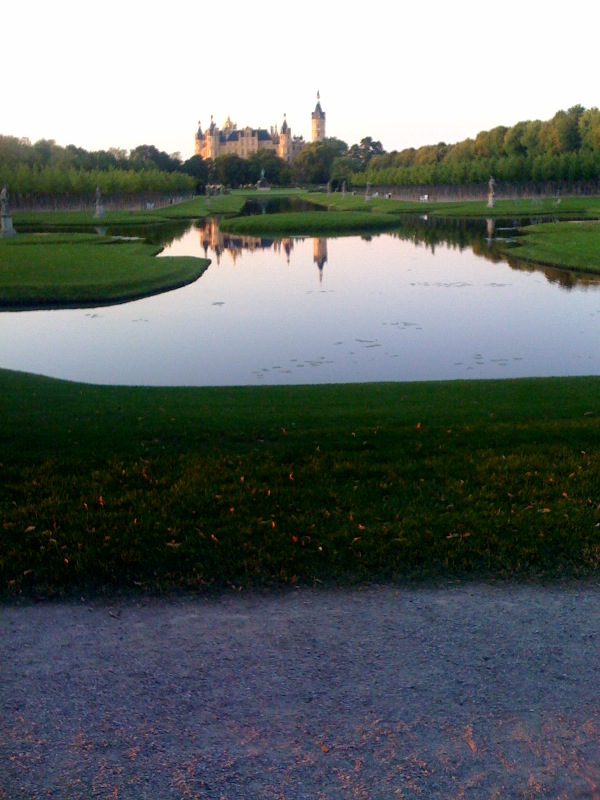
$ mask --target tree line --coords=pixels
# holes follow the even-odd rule
[[[350,147],[335,137],[307,144],[291,163],[287,163],[268,150],[260,150],[245,159],[231,154],[204,161],[198,154],[183,162],[179,153],[168,154],[152,145],[140,145],[129,152],[118,148],[89,152],[74,145],[60,146],[52,140],[41,140],[32,144],[29,140],[0,135],[0,185],[8,185],[12,196],[31,198],[39,196],[93,196],[97,185],[105,195],[173,194],[201,193],[209,183],[235,187],[255,184],[263,176],[270,185],[281,186],[330,184],[333,188],[366,186],[468,185],[487,182],[492,175],[497,181],[514,184],[549,182],[600,181],[600,110],[576,105],[566,111],[558,111],[551,120],[522,121],[511,127],[500,126],[454,144],[441,143],[386,153],[381,143],[368,136]]]
[[[600,111],[596,107],[586,110],[580,104],[566,110],[559,111],[548,121],[522,121],[511,127],[499,126],[452,145],[441,143],[386,153],[373,146],[372,140],[363,140],[363,158],[351,157],[350,153],[336,163],[336,170],[356,186],[363,186],[368,182],[374,185],[405,186],[428,184],[473,184],[487,181],[491,175],[500,182],[523,183],[550,181],[600,181]]]
[[[98,186],[105,195],[175,194],[190,193],[194,191],[196,183],[192,175],[187,172],[179,154],[168,155],[152,145],[142,145],[129,152],[115,148],[108,150],[90,152],[73,145],[62,147],[53,140],[40,140],[32,144],[28,139],[0,135],[0,185],[8,185],[12,202],[34,200],[41,197],[93,197]]]

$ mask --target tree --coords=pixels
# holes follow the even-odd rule
[[[139,169],[154,166],[163,171],[177,171],[181,166],[181,161],[169,155],[163,151],[159,151],[154,145],[140,145],[130,152],[129,160],[133,167]]]
[[[520,122],[506,130],[503,145],[504,153],[508,156],[521,156],[527,154],[527,148],[524,140],[524,136],[527,122]]]
[[[374,141],[372,137],[368,136],[361,139],[360,144],[353,144],[348,153],[349,157],[359,162],[362,169],[366,169],[373,157],[377,155],[383,155],[385,152],[380,141]]]
[[[222,156],[217,157],[209,163],[209,182],[216,184],[220,184],[234,187],[244,185],[250,182],[249,175],[249,166],[248,161],[235,154],[227,154]]]
[[[589,151],[600,150],[600,111],[596,106],[585,111],[581,116],[579,124],[581,140],[581,148]]]
[[[281,185],[282,179],[282,174],[285,168],[285,162],[281,159],[272,151],[265,148],[262,148],[249,155],[247,160],[249,168],[249,182],[255,183],[261,178],[262,170],[264,170],[264,176],[266,181],[272,184]]]
[[[203,192],[205,186],[208,181],[208,165],[200,155],[194,155],[182,164],[181,171],[195,179],[195,184],[196,192],[199,193]]]
[[[557,112],[552,121],[556,130],[556,134],[560,153],[566,153],[575,152],[579,150],[581,146],[580,120],[584,112],[582,105],[575,105],[566,112],[562,111]]]
[[[476,158],[484,158],[497,157],[503,154],[504,144],[504,140],[508,129],[502,125],[489,131],[483,131],[478,134],[473,145],[473,152]]]
[[[297,155],[292,164],[292,172],[297,182],[307,184],[327,184],[331,178],[333,164],[336,158],[343,156],[348,150],[346,143],[336,138],[327,138],[321,141],[310,143]]]

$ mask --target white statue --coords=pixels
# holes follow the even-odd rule
[[[491,176],[488,183],[488,205],[487,203],[488,208],[494,208],[495,204],[494,190],[495,182],[494,178]]]

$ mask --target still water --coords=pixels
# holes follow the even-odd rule
[[[0,367],[99,384],[154,385],[224,385],[321,383],[600,374],[600,284],[559,281],[556,274],[517,268],[493,256],[493,242],[479,236],[476,246],[438,241],[427,244],[408,234],[383,234],[372,237],[274,240],[224,236],[213,219],[203,227],[178,232],[163,254],[208,256],[213,262],[201,278],[189,287],[127,304],[93,309],[1,313],[0,318]]]

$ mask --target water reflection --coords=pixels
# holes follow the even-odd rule
[[[246,201],[240,212],[241,216],[264,214],[283,213],[313,211],[326,211],[325,207],[309,201],[297,198],[289,197],[267,196],[263,195]]]
[[[172,385],[223,385],[265,383],[313,383],[555,375],[600,374],[600,299],[595,282],[571,281],[560,271],[533,269],[502,258],[495,248],[501,225],[497,223],[491,237],[486,221],[466,223],[456,220],[445,227],[437,221],[418,218],[405,222],[395,233],[361,237],[277,239],[228,235],[212,217],[192,226],[175,225],[163,232],[164,255],[206,255],[213,263],[194,285],[122,306],[88,310],[0,314],[0,366],[95,383]]]

